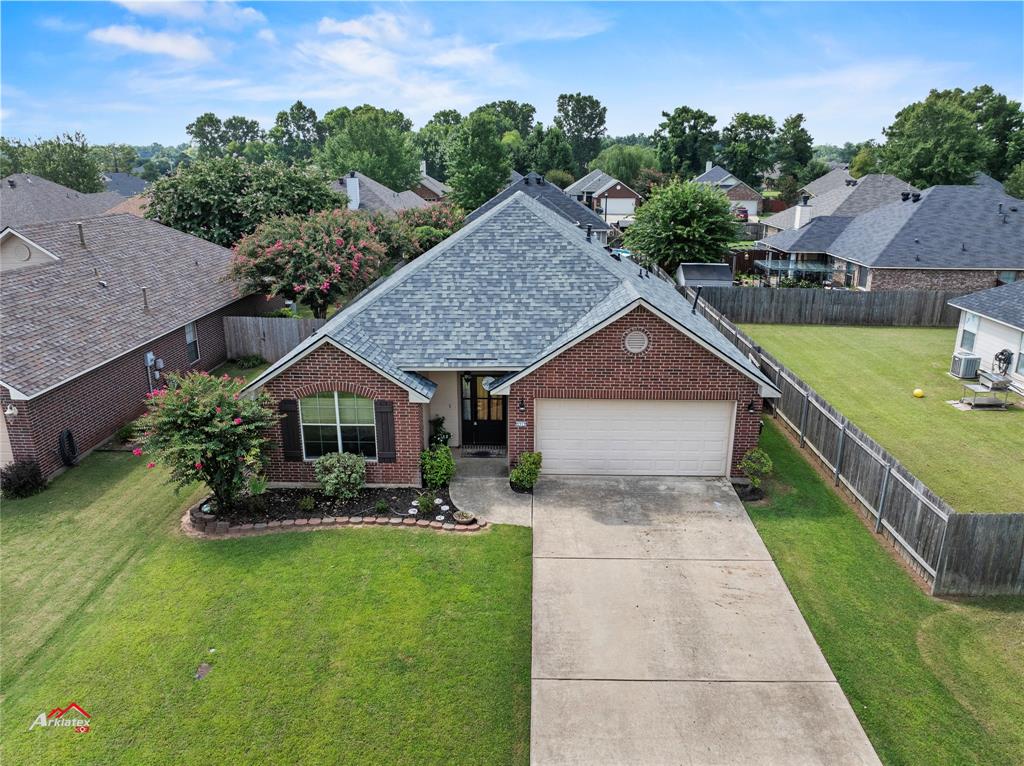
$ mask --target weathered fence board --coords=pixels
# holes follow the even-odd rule
[[[773,414],[782,421],[833,475],[834,482],[847,488],[859,503],[860,510],[873,521],[875,531],[889,540],[904,559],[930,583],[934,595],[1024,594],[1024,514],[958,514],[889,453],[855,425],[791,371],[757,345],[722,314],[702,299],[705,295],[730,288],[703,288],[698,311],[744,352],[759,363],[762,371],[777,385],[783,395],[772,404]],[[733,292],[794,292],[737,289]],[[682,291],[693,301],[695,291],[687,289]]]
[[[735,323],[749,323],[849,325],[955,327],[959,318],[959,310],[947,305],[947,300],[963,295],[965,291],[898,290],[867,292],[810,288],[704,287],[701,297]]]
[[[325,320],[280,317],[242,316],[227,316],[223,318],[228,358],[236,358],[256,354],[271,362],[277,361],[289,352],[301,341],[310,335],[323,324]]]

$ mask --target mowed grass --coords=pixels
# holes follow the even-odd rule
[[[200,764],[352,763],[367,764],[527,763],[529,754],[531,537],[528,529],[496,527],[484,534],[460,536],[391,528],[333,529],[217,541],[192,541],[176,531],[186,497],[174,497],[158,478],[122,454],[92,455],[38,498],[3,504],[3,639],[22,659],[5,674],[0,760],[5,763]],[[27,728],[37,714],[73,701],[92,715],[89,734]],[[29,573],[48,572],[47,587],[28,588]],[[204,680],[193,678],[203,661],[212,667]]]
[[[943,601],[927,596],[856,516],[809,465],[773,422],[769,422],[761,441],[774,462],[776,479],[770,482],[768,500],[747,505],[749,513],[881,760],[887,764],[1024,764],[1024,597]]]
[[[1021,457],[1024,453],[1024,408],[1014,407],[1007,411],[959,411],[946,403],[962,396],[962,384],[947,374],[957,330],[944,328],[879,328],[785,325],[744,325],[743,330],[896,457],[906,467],[958,511],[978,513],[1017,512],[1024,510],[1024,472],[1021,468]],[[917,399],[911,394],[916,387],[924,390],[925,398]]]

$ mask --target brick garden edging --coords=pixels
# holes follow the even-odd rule
[[[200,508],[211,499],[207,497],[195,504],[186,511],[183,524],[193,536],[208,538],[220,538],[256,535],[282,531],[351,526],[374,526],[427,529],[439,532],[471,533],[483,530],[487,527],[487,522],[482,520],[469,524],[442,523],[437,521],[419,520],[397,516],[356,516],[288,519],[265,522],[233,525],[226,521],[218,520],[211,514],[201,513]]]

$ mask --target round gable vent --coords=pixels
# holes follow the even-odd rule
[[[639,330],[633,330],[626,334],[624,340],[624,344],[627,351],[632,354],[638,354],[642,353],[648,348],[649,340],[647,334]]]

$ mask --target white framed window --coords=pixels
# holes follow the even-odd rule
[[[191,321],[185,327],[185,335],[187,350],[187,356],[189,364],[195,364],[200,358],[200,351],[196,323]]]
[[[970,313],[965,313],[961,334],[960,347],[964,350],[970,352],[974,351],[975,340],[979,325],[980,319],[978,315]]]
[[[304,460],[313,460],[331,452],[347,452],[360,455],[369,460],[375,460],[377,456],[374,405],[373,400],[346,392],[327,392],[300,399],[299,409]]]
[[[1016,365],[1015,367],[1017,374],[1024,375],[1024,333],[1022,333],[1021,340],[1017,355]]]

